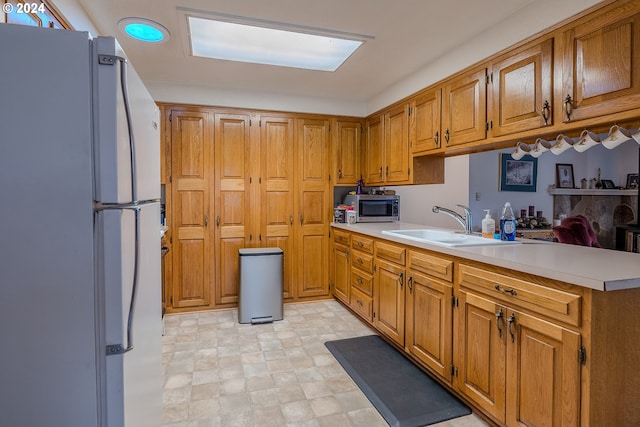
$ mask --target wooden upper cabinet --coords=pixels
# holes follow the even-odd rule
[[[385,123],[384,128],[385,132],[384,147],[384,179],[386,183],[407,183],[410,175],[409,162],[409,104],[403,104],[392,109],[385,113]]]
[[[492,126],[492,136],[499,136],[544,127],[552,124],[553,88],[553,39],[550,38],[540,43],[512,52],[506,57],[493,65],[491,75],[492,90],[490,94],[492,99],[490,115]]]
[[[337,120],[335,124],[334,139],[334,154],[335,166],[332,175],[335,175],[335,183],[340,185],[351,184],[355,185],[360,178],[360,161],[361,143],[362,125],[360,122]]]
[[[487,82],[487,68],[480,68],[471,70],[445,84],[443,94],[443,104],[442,123],[444,143],[447,147],[478,141],[486,138],[487,128],[486,102]]]
[[[210,175],[213,157],[212,138],[208,113],[187,111],[172,111],[170,127],[171,143],[171,210],[169,219],[174,239],[170,254],[173,268],[172,273],[171,299],[173,308],[208,306],[210,302],[213,265],[212,238],[209,225],[210,213],[209,209],[212,190]]]
[[[366,141],[363,161],[364,169],[363,173],[365,184],[369,186],[382,183],[384,182],[383,170],[384,136],[385,138],[383,116],[380,115],[367,121],[366,126]]]
[[[620,1],[614,3],[614,7],[606,9],[595,16],[591,15],[576,22],[574,27],[564,33],[563,92],[563,121],[567,122],[599,117],[603,115],[621,112],[638,108],[640,104],[640,8],[637,1]]]
[[[410,138],[411,152],[413,155],[422,154],[441,147],[441,120],[442,88],[437,88],[417,96],[411,103],[412,116],[411,114]]]
[[[294,197],[294,120],[290,118],[273,117],[263,116],[260,120],[260,158],[259,201],[254,204],[261,207],[253,210],[260,213],[260,229],[255,231],[262,246],[271,247],[278,247],[283,250],[283,295],[285,299],[293,297],[292,286],[294,282],[294,251],[293,247]]]

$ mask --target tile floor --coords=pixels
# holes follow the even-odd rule
[[[335,300],[310,303],[285,304],[284,319],[270,324],[246,325],[237,323],[237,310],[230,310],[166,316],[163,341],[164,383],[164,427],[255,427],[323,427],[383,427],[388,425],[324,346],[325,341],[372,334],[371,330]],[[473,414],[436,425],[440,427],[486,427],[485,423]]]

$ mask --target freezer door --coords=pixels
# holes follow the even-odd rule
[[[110,37],[99,37],[93,41],[94,51],[94,141],[96,160],[96,200],[105,203],[127,203],[133,200],[131,164],[131,145],[133,140],[137,196],[137,200],[154,200],[160,198],[160,153],[159,110],[134,69],[131,63],[117,60],[111,61],[110,58],[126,58],[116,40]],[[121,71],[125,67],[124,75]]]
[[[106,419],[105,426],[132,426],[149,427],[161,425],[162,411],[162,383],[161,338],[162,332],[160,258],[160,236],[157,226],[160,207],[158,203],[144,205],[139,209],[140,225],[138,247],[137,285],[134,304],[132,305],[136,249],[135,211],[129,209],[100,211],[97,216],[97,241],[101,243],[99,247],[98,271],[100,279],[100,288],[104,293],[100,309],[103,313],[106,347],[114,346],[131,347],[129,352],[108,355],[106,348],[102,358],[105,368],[101,379],[106,393],[103,403],[103,415]],[[132,330],[127,330],[129,324]]]

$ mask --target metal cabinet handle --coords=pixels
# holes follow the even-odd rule
[[[398,282],[401,287],[404,285],[404,273],[402,272],[400,272],[398,278]]]
[[[386,169],[386,175],[388,178],[389,174],[389,168],[387,165],[385,169]]]
[[[293,215],[290,215],[290,225],[294,224],[293,223],[293,219],[294,221]]]
[[[349,260],[350,252],[348,249],[346,252],[345,250],[345,257],[348,261]]]
[[[407,283],[408,287],[410,293],[412,293],[412,285],[413,279],[412,275],[409,275]]]
[[[362,265],[364,263],[362,259],[360,257],[359,259],[358,257],[357,262]]]
[[[342,170],[340,169],[338,169],[338,177],[341,178],[342,178]]]
[[[364,246],[363,242],[359,241],[358,240],[357,244],[359,247],[363,247]]]
[[[439,132],[437,131],[436,131],[433,138],[434,139],[434,143],[437,148],[441,147],[440,146],[439,136]]]
[[[447,128],[444,135],[446,146],[449,146],[450,144],[450,133],[448,128]]]
[[[502,337],[502,328],[501,323],[503,319],[504,314],[502,309],[498,309],[500,310],[495,314],[496,318],[496,323],[499,335],[499,337]]]
[[[567,119],[568,122],[569,120],[570,122],[573,109],[573,102],[571,97],[568,93],[564,100],[564,104],[565,112]]]
[[[543,104],[541,113],[544,120],[544,124],[545,126],[549,124],[549,122],[551,110],[548,100],[545,100],[544,104]]]
[[[220,216],[218,216],[220,215],[216,216],[216,226],[219,227],[220,225]]]
[[[512,342],[516,341],[515,340],[515,334],[513,328],[516,318],[515,320],[515,315],[513,312],[509,317],[507,321],[508,322],[509,334],[510,332]]]
[[[204,220],[204,226],[207,227],[208,227],[208,215],[205,215]]]
[[[302,213],[299,217],[300,225],[302,225],[304,220],[304,217]]]
[[[363,282],[362,278],[358,277],[357,280],[357,281],[361,286],[363,283]]]
[[[511,294],[509,295],[515,296],[517,295],[517,291],[513,289],[508,289],[504,288],[499,285],[496,284],[495,287],[496,291],[506,294]]]

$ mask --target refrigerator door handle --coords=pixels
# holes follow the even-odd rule
[[[135,155],[135,143],[132,123],[130,103],[129,104],[127,81],[127,62],[126,58],[114,55],[108,55],[102,54],[98,56],[98,63],[101,65],[115,65],[120,62],[120,83],[123,99],[129,139],[130,154],[131,172],[131,190],[132,200],[135,204],[138,200],[137,189],[137,177]]]
[[[112,355],[123,354],[133,349],[133,326],[135,309],[137,297],[138,283],[140,233],[140,209],[147,203],[137,204],[139,203],[123,204],[105,204],[98,202],[95,205],[95,211],[98,212],[106,210],[130,210],[134,211],[135,219],[134,259],[133,280],[129,310],[127,318],[127,338],[126,347],[122,344],[114,344],[106,346],[106,356]]]

